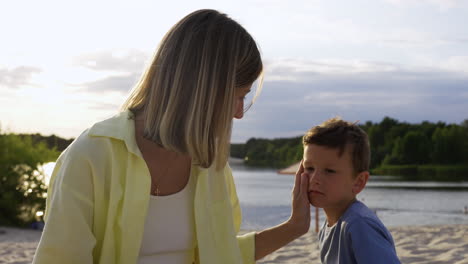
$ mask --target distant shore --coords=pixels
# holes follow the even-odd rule
[[[436,225],[432,226],[416,226],[394,227],[389,228],[395,241],[398,255],[402,263],[406,264],[468,264],[468,225]],[[0,227],[0,263],[13,264],[28,264],[32,261],[41,233],[34,230]],[[275,264],[320,263],[317,236],[312,231],[279,250],[259,261],[256,263],[263,264]]]

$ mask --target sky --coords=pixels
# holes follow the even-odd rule
[[[468,12],[468,1],[444,0],[388,0],[320,1],[316,0],[186,1],[88,1],[27,1],[0,1],[0,132],[53,134],[67,138],[75,137],[94,123],[114,115],[145,68],[163,35],[178,21],[190,12],[204,8],[216,9],[227,14],[246,28],[259,44],[265,66],[263,89],[257,100],[242,120],[235,120],[232,141],[238,143],[244,142],[250,138],[273,138],[299,136],[311,127],[335,116],[351,121],[380,122],[386,115],[403,122],[417,123],[422,121],[459,123],[468,118]]]

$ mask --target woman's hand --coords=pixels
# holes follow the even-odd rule
[[[288,222],[296,231],[298,236],[302,235],[308,232],[310,225],[311,218],[310,215],[310,205],[308,197],[308,186],[309,182],[308,175],[304,173],[303,161],[301,161],[300,167],[296,173],[295,178],[295,184],[292,193],[292,210],[290,218]]]
[[[310,224],[310,207],[308,197],[308,176],[305,172],[301,161],[300,167],[296,173],[295,179],[295,183],[292,194],[292,212],[289,220],[279,225],[262,231],[256,234],[255,241],[255,259],[258,260],[280,248],[297,238],[308,232]]]

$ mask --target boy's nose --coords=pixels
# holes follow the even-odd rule
[[[318,175],[319,176],[317,171],[315,171],[313,172],[308,174],[309,182],[309,186],[312,186],[313,184],[318,185],[319,183],[319,179]]]

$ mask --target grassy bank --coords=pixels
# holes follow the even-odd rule
[[[468,165],[384,165],[372,170],[372,174],[384,175],[399,176],[404,180],[427,181],[468,181]]]

